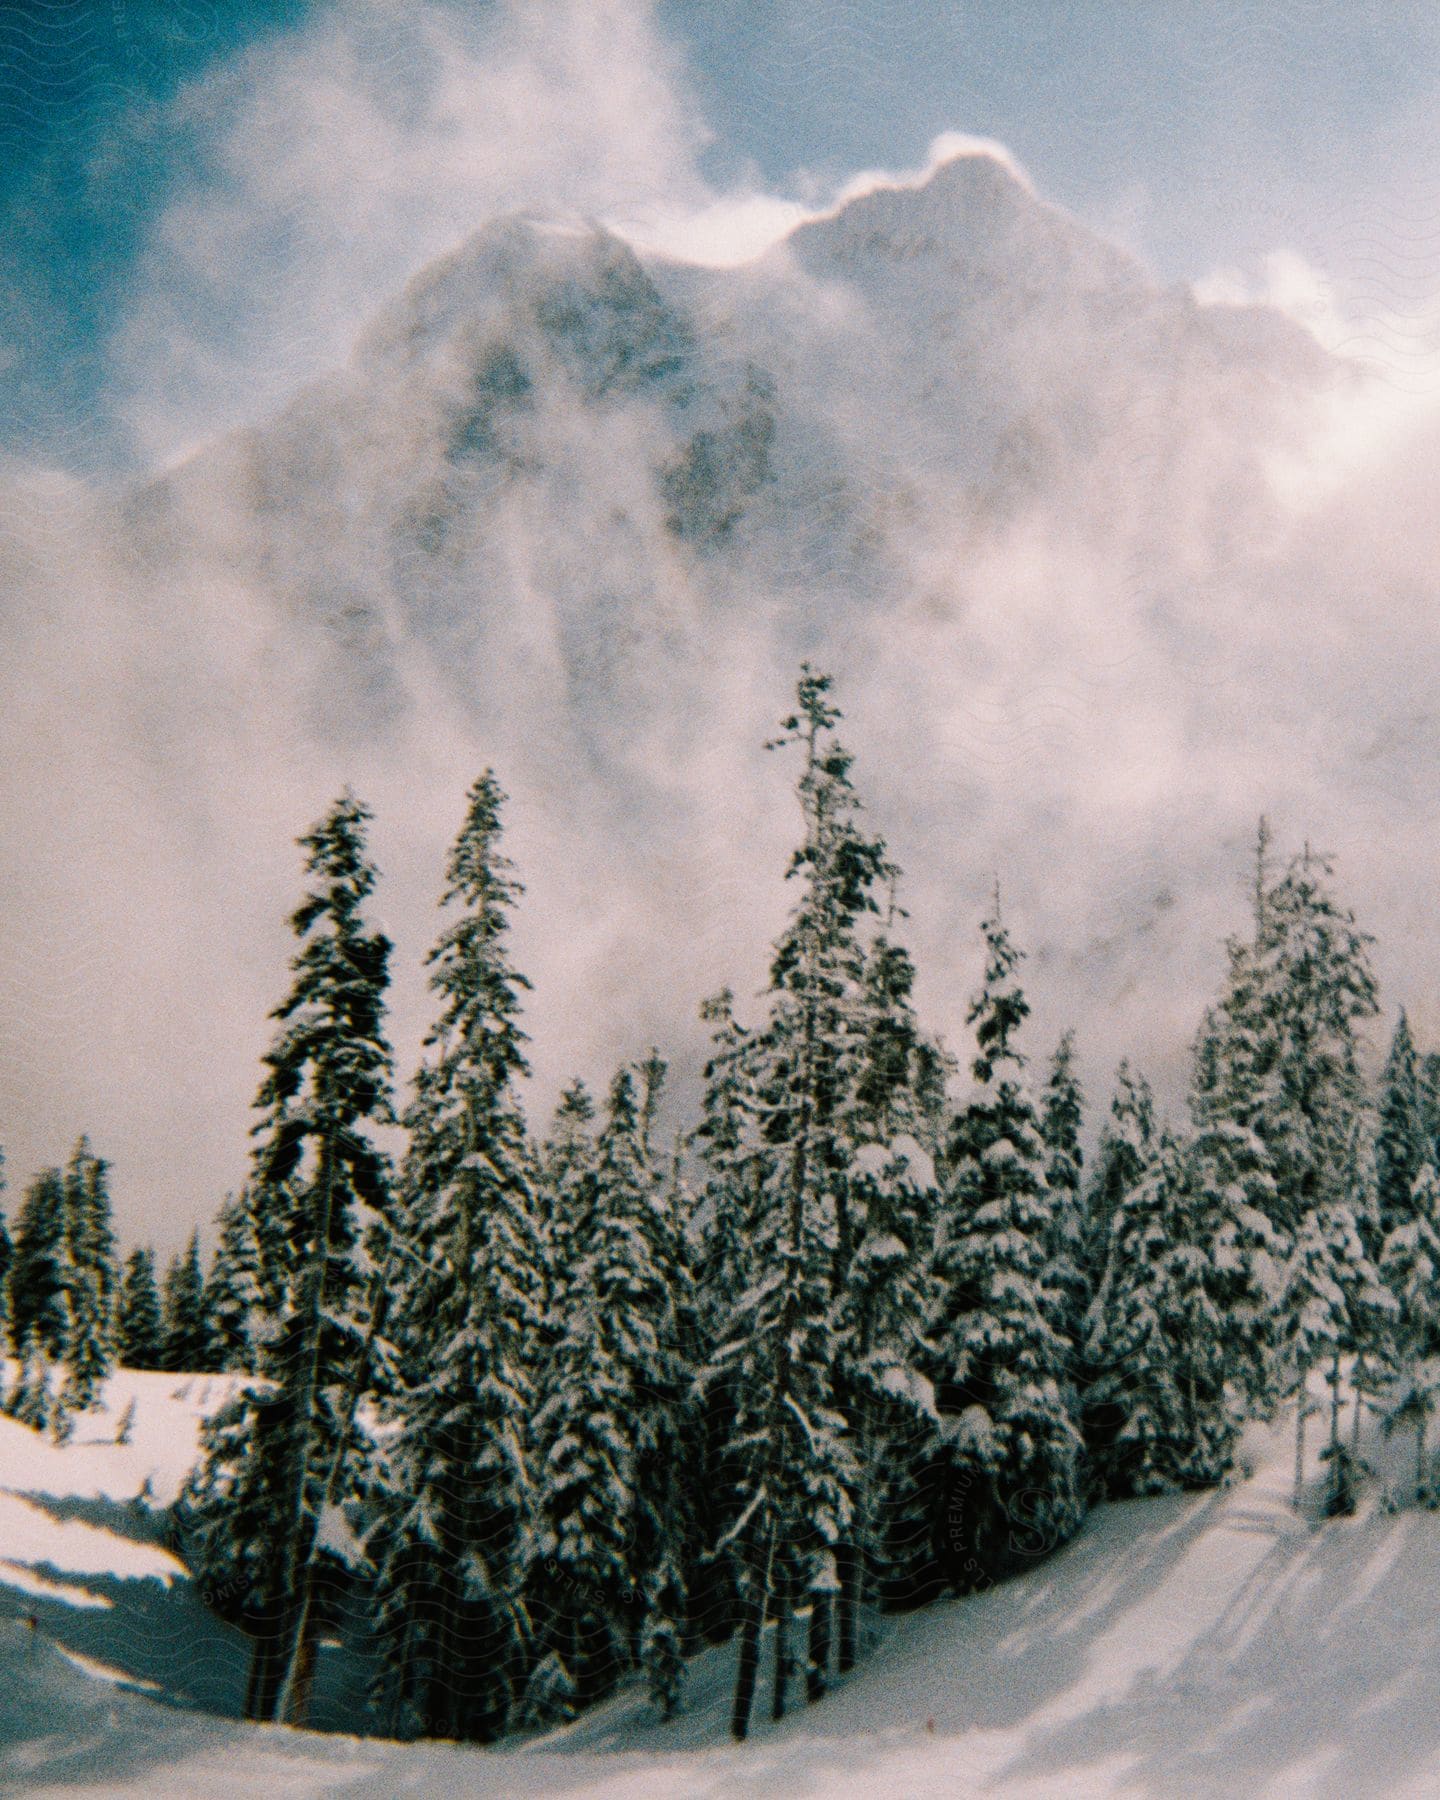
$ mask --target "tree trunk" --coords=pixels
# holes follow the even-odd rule
[[[830,1655],[833,1602],[829,1591],[822,1593],[812,1593],[809,1633],[809,1647],[806,1672],[807,1701],[813,1703],[822,1697],[826,1691]]]
[[[261,1723],[270,1717],[269,1708],[273,1701],[274,1676],[279,1618],[276,1609],[272,1603],[265,1606],[253,1644],[244,1703],[244,1717]]]
[[[1423,1501],[1425,1484],[1426,1414],[1422,1410],[1417,1413],[1416,1432],[1416,1501]]]
[[[294,1612],[285,1597],[276,1597],[267,1607],[264,1633],[256,1644],[249,1683],[254,1704],[250,1716],[258,1722],[274,1721],[284,1668],[285,1649]]]
[[[736,1685],[731,1722],[732,1737],[742,1742],[747,1736],[758,1668],[761,1625],[761,1608],[759,1600],[751,1596],[745,1601],[742,1611]]]
[[[1352,1407],[1351,1453],[1358,1461],[1361,1424],[1362,1420],[1362,1390],[1365,1373],[1364,1356],[1357,1356],[1352,1372],[1352,1380],[1354,1387]]]
[[[293,1672],[282,1722],[296,1725],[303,1724],[308,1709],[318,1652],[317,1635],[312,1614],[308,1609],[298,1630]]]
[[[791,1664],[790,1633],[792,1610],[790,1581],[783,1576],[777,1583],[774,1652],[774,1674],[771,1716],[777,1722],[783,1719]]]
[[[1300,1509],[1304,1480],[1304,1458],[1306,1427],[1308,1412],[1308,1370],[1301,1368],[1297,1400],[1297,1424],[1293,1503],[1296,1510]]]
[[[1340,1435],[1341,1402],[1340,1395],[1340,1354],[1338,1346],[1333,1353],[1329,1379],[1331,1387],[1331,1408],[1329,1449],[1330,1475],[1329,1509],[1332,1515],[1338,1512],[1342,1501],[1344,1480],[1341,1462],[1342,1457]]]
[[[839,1554],[840,1590],[836,1605],[837,1671],[843,1675],[853,1669],[858,1656],[858,1626],[864,1571],[864,1552],[857,1533],[857,1541],[843,1547]]]
[[[732,1736],[739,1742],[747,1737],[758,1670],[761,1632],[768,1603],[775,1546],[775,1526],[771,1524],[763,1564],[763,1573],[757,1581],[753,1570],[749,1577],[750,1589],[742,1603],[737,1675],[731,1723]]]

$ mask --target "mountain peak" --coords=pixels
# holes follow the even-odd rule
[[[800,263],[818,275],[828,265],[852,275],[858,267],[878,273],[904,263],[925,264],[954,274],[996,272],[1010,283],[1030,277],[1034,282],[1129,288],[1146,280],[1140,266],[1125,252],[1036,195],[1020,174],[997,152],[967,148],[936,162],[924,180],[913,184],[887,182],[861,188],[825,216],[799,225],[786,242]]]

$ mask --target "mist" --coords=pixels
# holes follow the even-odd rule
[[[501,9],[464,31],[448,11],[420,9],[401,49],[366,8],[253,52],[180,107],[204,109],[209,159],[156,227],[110,341],[110,402],[150,473],[103,486],[17,463],[4,470],[1,865],[8,872],[0,976],[0,1117],[12,1187],[87,1132],[111,1165],[120,1234],[174,1248],[245,1175],[250,1103],[293,944],[284,920],[301,893],[297,837],[347,781],[374,807],[379,916],[395,942],[392,1032],[403,1079],[430,1016],[421,958],[435,935],[443,859],[474,775],[492,765],[509,794],[506,846],[527,886],[513,950],[531,980],[532,1122],[575,1073],[600,1087],[616,1061],[657,1045],[675,1062],[678,1126],[703,1054],[696,1005],[727,981],[750,1013],[788,903],[782,874],[798,822],[785,758],[764,750],[806,655],[834,672],[861,795],[898,861],[924,1016],[964,1058],[981,907],[996,877],[1026,964],[1036,1060],[1073,1023],[1093,1110],[1105,1105],[1114,1061],[1131,1054],[1178,1105],[1190,1038],[1244,912],[1250,838],[1264,810],[1288,849],[1307,838],[1338,855],[1343,893],[1377,937],[1383,992],[1431,1042],[1440,1032],[1430,897],[1440,873],[1433,814],[1440,735],[1433,699],[1440,409],[1412,330],[1403,380],[1377,349],[1399,332],[1379,299],[1358,355],[1353,305],[1292,254],[1260,280],[1223,270],[1195,289],[1160,285],[1134,256],[1052,206],[998,148],[949,136],[910,172],[866,172],[810,199],[711,185],[686,74],[643,7]]]

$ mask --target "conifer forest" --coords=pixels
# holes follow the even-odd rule
[[[169,1540],[249,1650],[244,1710],[255,1721],[307,1722],[318,1645],[337,1634],[361,1647],[386,1736],[492,1742],[567,1720],[637,1681],[662,1720],[684,1710],[687,1660],[708,1645],[733,1645],[732,1735],[815,1701],[868,1655],[880,1619],[1006,1582],[1069,1542],[1103,1501],[1218,1488],[1243,1474],[1246,1427],[1289,1419],[1299,1488],[1307,1446],[1322,1445],[1325,1514],[1348,1514],[1369,1480],[1360,1427],[1374,1421],[1413,1450],[1413,1481],[1395,1504],[1440,1504],[1429,1420],[1440,1398],[1440,1056],[1415,1042],[1403,1009],[1385,1046],[1371,948],[1325,852],[1257,830],[1249,887],[1195,1029],[1188,1097],[1168,1114],[1137,1065],[1121,1061],[1108,1093],[1081,1094],[1074,1032],[1037,1044],[1029,1024],[1023,929],[999,880],[977,929],[984,957],[963,1043],[942,1043],[917,1012],[903,882],[849,752],[832,680],[806,665],[769,748],[777,807],[794,791],[788,913],[762,994],[695,996],[710,1042],[693,1116],[680,1118],[663,1057],[641,1041],[619,1069],[578,1071],[547,1119],[526,1116],[528,978],[512,959],[510,928],[526,890],[506,851],[502,773],[478,775],[438,880],[438,928],[425,965],[434,1018],[418,1068],[398,1069],[386,1035],[393,949],[380,925],[367,805],[347,789],[301,838],[288,987],[282,970],[249,1127],[249,1178],[163,1271],[146,1244],[116,1244],[102,1146],[88,1142],[14,1191],[0,1234],[0,1322],[10,1353],[2,1406],[13,1419],[63,1444],[114,1368],[233,1373],[233,1396],[204,1423],[201,1459],[167,1517]]]

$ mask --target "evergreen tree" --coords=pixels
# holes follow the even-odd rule
[[[55,1414],[55,1401],[50,1388],[49,1371],[40,1336],[34,1325],[27,1325],[17,1345],[18,1372],[16,1381],[6,1400],[5,1411],[18,1422],[43,1431],[52,1424]]]
[[[1196,1127],[1194,1158],[1197,1179],[1205,1190],[1223,1198],[1215,1256],[1219,1302],[1231,1321],[1232,1336],[1231,1379],[1238,1405],[1267,1414],[1277,1401],[1278,1300],[1288,1246],[1279,1218],[1282,1209],[1265,1121],[1276,1057],[1275,998],[1262,966],[1273,936],[1268,914],[1271,832],[1262,816],[1257,835],[1252,896],[1252,935],[1226,940],[1227,979],[1219,1000],[1206,1013],[1195,1046],[1190,1110]]]
[[[739,1486],[743,1465],[735,1458],[736,1375],[725,1360],[710,1360],[710,1352],[722,1341],[737,1297],[749,1279],[749,1258],[763,1208],[766,1151],[758,1119],[759,1042],[734,1016],[732,993],[728,988],[702,1004],[701,1019],[711,1027],[711,1054],[705,1066],[700,1121],[693,1134],[703,1176],[693,1218],[691,1256],[695,1270],[698,1418],[700,1477],[696,1489],[701,1550],[690,1579],[696,1622],[709,1639],[722,1642],[735,1626],[737,1600],[733,1558],[721,1548],[740,1511]]]
[[[1349,1384],[1353,1395],[1349,1445],[1340,1450],[1339,1415],[1341,1401],[1338,1362],[1333,1359],[1329,1370],[1331,1419],[1329,1458],[1332,1462],[1329,1505],[1332,1511],[1348,1511],[1362,1466],[1359,1455],[1360,1429],[1364,1410],[1383,1407],[1396,1361],[1394,1334],[1398,1308],[1380,1270],[1385,1235],[1381,1228],[1374,1114],[1360,1116],[1352,1132],[1344,1177],[1344,1188],[1364,1253],[1379,1282],[1352,1295],[1349,1318]]]
[[[1074,1034],[1068,1030],[1062,1037],[1053,1056],[1041,1100],[1040,1129],[1046,1152],[1046,1182],[1051,1204],[1050,1260],[1052,1282],[1060,1294],[1061,1308],[1056,1321],[1068,1343],[1073,1377],[1080,1381],[1086,1315],[1093,1291],[1088,1265],[1089,1253],[1081,1139],[1084,1099],[1074,1067]]]
[[[746,1268],[748,1246],[761,1212],[765,1151],[759,1128],[757,1086],[760,1047],[755,1036],[735,1018],[732,992],[727,988],[701,1006],[701,1017],[712,1029],[712,1051],[705,1068],[700,1122],[693,1135],[706,1173],[697,1210],[697,1276],[705,1334],[713,1344],[725,1321]]]
[[[1435,1158],[1440,1161],[1440,1052],[1429,1052],[1421,1058],[1419,1080],[1423,1118],[1430,1147]]]
[[[837,1666],[843,1674],[857,1659],[860,1610],[874,1594],[903,1590],[911,1579],[920,1530],[915,1468],[937,1425],[924,1334],[936,1308],[934,1264],[939,1194],[934,1160],[926,1146],[932,1049],[921,1032],[911,1000],[915,969],[907,952],[882,932],[866,952],[855,1010],[858,1046],[853,1087],[842,1121],[842,1145],[849,1158],[847,1196],[854,1250],[841,1276],[836,1332],[839,1389],[857,1464],[853,1531],[838,1551]]]
[[[737,1515],[728,1532],[740,1597],[741,1629],[732,1729],[739,1738],[749,1730],[762,1626],[773,1599],[778,1606],[776,1710],[783,1706],[787,1652],[785,1630],[794,1600],[808,1602],[807,1692],[812,1699],[824,1691],[831,1646],[832,1601],[839,1586],[838,1554],[851,1539],[858,1471],[842,1405],[835,1310],[855,1249],[855,1221],[850,1212],[843,1114],[859,1051],[855,1002],[864,970],[857,921],[877,909],[873,891],[891,872],[881,843],[858,829],[849,755],[833,737],[839,715],[828,699],[830,680],[805,668],[799,684],[797,712],[784,722],[780,744],[799,743],[805,753],[799,788],[806,836],[790,867],[802,890],[772,963],[769,1018],[756,1090],[764,1141],[763,1186],[744,1268],[708,1380],[726,1383],[734,1399],[730,1453],[736,1473]]]
[[[647,1131],[644,1141],[655,1187],[657,1217],[654,1224],[657,1260],[669,1289],[669,1338],[660,1340],[657,1373],[669,1383],[654,1390],[653,1424],[640,1466],[650,1514],[658,1526],[636,1562],[643,1612],[639,1659],[652,1703],[662,1720],[677,1712],[683,1694],[686,1648],[697,1646],[696,1600],[704,1585],[701,1571],[714,1540],[706,1535],[710,1517],[695,1456],[702,1441],[702,1422],[697,1400],[697,1375],[704,1352],[695,1275],[694,1200],[682,1175],[682,1139],[676,1137],[666,1177]],[[653,1053],[641,1071],[646,1074],[647,1116],[667,1068]]]
[[[537,1352],[542,1259],[524,1130],[513,1083],[527,1071],[517,1013],[528,982],[510,964],[506,943],[509,915],[522,890],[498,845],[503,794],[489,771],[471,789],[466,820],[450,856],[443,904],[457,910],[430,956],[431,984],[443,1003],[406,1119],[412,1137],[402,1185],[401,1230],[409,1252],[394,1335],[402,1349],[395,1435],[380,1503],[388,1516],[380,1578],[404,1722],[430,1736],[489,1739],[509,1725],[525,1674],[530,1636],[522,1593],[534,1511],[527,1442]]]
[[[1413,1187],[1422,1167],[1435,1159],[1417,1053],[1406,1015],[1402,1009],[1395,1028],[1380,1085],[1379,1115],[1374,1148],[1377,1188],[1378,1222],[1381,1244],[1392,1229],[1411,1215]]]
[[[956,1121],[940,1259],[942,1301],[937,1326],[937,1402],[944,1421],[940,1450],[948,1574],[958,1587],[989,1580],[1066,1539],[1082,1517],[1080,1441],[1065,1340],[1055,1324],[1061,1309],[1050,1253],[1055,1231],[1040,1122],[1024,1077],[1024,1059],[1014,1039],[1030,1010],[1015,975],[1020,956],[1000,920],[998,898],[982,927],[987,951],[984,983],[968,1010],[979,1048],[973,1067],[976,1091]]]
[[[565,1717],[606,1691],[639,1656],[657,1706],[667,1715],[677,1704],[685,1601],[680,1551],[684,1537],[681,1406],[687,1376],[677,1357],[675,1235],[660,1183],[646,1157],[642,1119],[630,1070],[620,1070],[612,1087],[596,1160],[595,1211],[589,1244],[568,1287],[564,1331],[555,1351],[536,1427],[539,1526],[532,1598],[539,1645],[526,1706],[531,1718]]]
[[[1405,1216],[1394,1223],[1385,1238],[1379,1271],[1396,1304],[1393,1338],[1396,1372],[1386,1429],[1407,1426],[1415,1431],[1417,1499],[1431,1501],[1427,1447],[1427,1425],[1440,1397],[1440,1176],[1428,1161],[1416,1177]]]
[[[63,1358],[70,1336],[71,1251],[64,1175],[57,1168],[43,1170],[29,1186],[18,1214],[10,1279],[11,1333],[18,1353],[27,1336],[35,1337],[38,1353],[56,1361]]]
[[[68,1241],[69,1325],[65,1346],[66,1377],[60,1397],[60,1406],[67,1414],[93,1407],[114,1363],[116,1316],[119,1281],[104,1162],[91,1153],[87,1139],[82,1136],[65,1173],[65,1216]]]
[[[206,1367],[258,1374],[271,1315],[264,1277],[260,1232],[255,1214],[255,1190],[247,1185],[236,1198],[227,1199],[219,1214],[219,1242],[203,1292]]]
[[[1352,1171],[1344,1185],[1307,1208],[1294,1241],[1281,1300],[1281,1314],[1287,1336],[1285,1362],[1292,1374],[1296,1405],[1295,1501],[1298,1506],[1302,1495],[1306,1422],[1310,1410],[1309,1383],[1313,1369],[1325,1368],[1331,1389],[1330,1426],[1327,1459],[1331,1466],[1331,1509],[1340,1511],[1344,1476],[1340,1431],[1341,1356],[1362,1347],[1368,1339],[1367,1320],[1385,1303],[1378,1274],[1365,1249],[1356,1215],[1352,1154],[1346,1161]]]
[[[1369,962],[1370,937],[1358,929],[1353,913],[1341,908],[1328,889],[1334,872],[1330,860],[1306,847],[1268,897],[1263,967],[1278,1026],[1275,1062],[1264,1125],[1274,1158],[1282,1227],[1297,1236],[1310,1210],[1335,1198],[1352,1129],[1368,1102],[1359,1062],[1360,1026],[1377,1012],[1376,986]]]
[[[255,1719],[303,1716],[317,1620],[312,1606],[317,1562],[343,1576],[335,1511],[356,1486],[356,1411],[370,1377],[376,1322],[372,1303],[384,1287],[360,1240],[362,1206],[383,1212],[388,1204],[388,1159],[370,1135],[373,1127],[393,1123],[390,1055],[383,1024],[390,944],[365,923],[364,908],[376,881],[364,844],[369,811],[347,792],[302,840],[312,885],[290,921],[299,941],[292,990],[273,1015],[281,1023],[256,1102],[260,1114],[251,1183],[262,1228],[261,1274],[275,1297],[277,1320],[263,1357],[270,1388],[246,1390],[205,1428],[205,1458],[182,1499],[181,1516],[211,1570],[244,1583],[246,1617],[256,1638],[245,1712]]]
[[[1310,1210],[1335,1204],[1351,1131],[1366,1101],[1358,1060],[1358,1027],[1376,1011],[1375,986],[1368,959],[1369,939],[1330,894],[1331,863],[1307,848],[1272,885],[1267,872],[1268,833],[1262,824],[1256,871],[1254,937],[1230,942],[1227,990],[1208,1017],[1197,1051],[1194,1106],[1207,1187],[1230,1197],[1218,1263],[1229,1285],[1225,1299],[1234,1329],[1236,1384],[1250,1406],[1266,1413],[1294,1383],[1295,1321],[1284,1312],[1285,1272]]]
[[[577,1269],[595,1217],[595,1103],[584,1083],[577,1079],[565,1090],[555,1110],[549,1135],[536,1154],[538,1227],[542,1267],[541,1326],[546,1345],[553,1348],[562,1333],[569,1285]]]
[[[1112,1224],[1126,1195],[1133,1191],[1143,1172],[1150,1167],[1156,1129],[1152,1093],[1144,1077],[1133,1072],[1127,1059],[1121,1061],[1116,1073],[1115,1089],[1097,1150],[1095,1171],[1088,1190],[1084,1212],[1082,1260],[1089,1287],[1097,1289],[1106,1272]],[[1062,1183],[1066,1171],[1061,1164]]]
[[[1218,1483],[1230,1466],[1238,1427],[1226,1391],[1226,1321],[1214,1297],[1211,1201],[1195,1177],[1183,1146],[1162,1129],[1137,1146],[1141,1159],[1113,1215],[1107,1266],[1089,1315],[1088,1363],[1097,1372],[1087,1399],[1098,1485],[1111,1498],[1163,1492]]]
[[[205,1307],[205,1286],[197,1231],[192,1233],[185,1251],[174,1256],[167,1269],[163,1287],[163,1368],[175,1372],[195,1372],[207,1367],[210,1338]]]
[[[126,1263],[119,1308],[118,1342],[119,1360],[124,1367],[137,1370],[157,1370],[163,1366],[164,1337],[159,1294],[156,1283],[153,1252],[141,1246],[132,1252]]]

